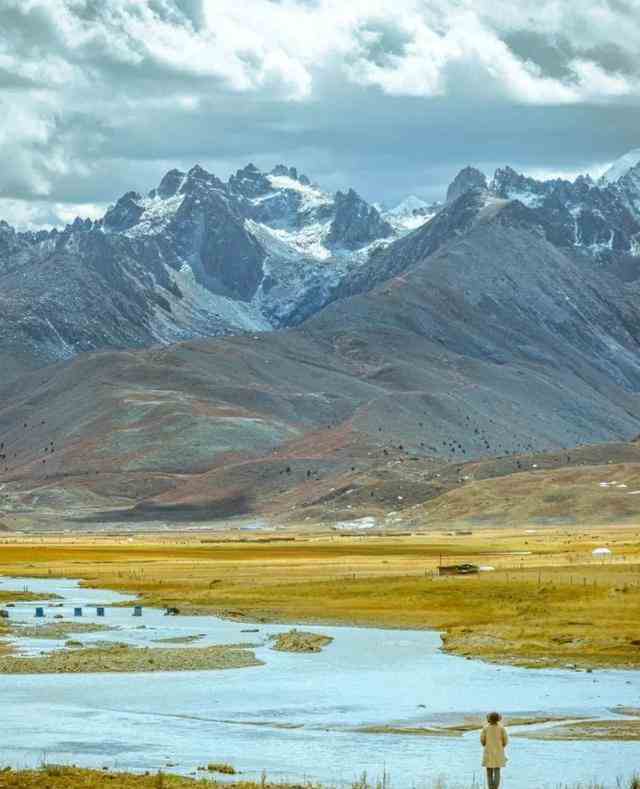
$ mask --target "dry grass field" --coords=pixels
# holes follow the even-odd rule
[[[587,668],[601,666],[640,667],[640,529],[628,526],[575,529],[481,530],[472,534],[440,533],[409,536],[277,536],[243,537],[206,533],[194,535],[7,537],[0,544],[0,573],[9,576],[63,576],[81,578],[84,584],[135,593],[146,606],[176,606],[182,611],[216,614],[242,620],[440,629],[446,650],[459,654],[529,666],[570,665]],[[437,577],[438,564],[470,562],[495,569],[468,577]],[[593,558],[592,549],[605,544],[614,552],[605,562]]]
[[[541,522],[574,524],[578,523],[607,524],[637,521],[640,504],[640,466],[636,463],[623,463],[567,466],[561,467],[555,465],[565,459],[552,455],[542,455],[531,459],[514,459],[511,463],[527,464],[529,469],[484,479],[482,474],[496,472],[488,461],[465,464],[460,473],[465,478],[464,483],[413,508],[412,515],[419,521],[440,525],[447,523],[465,525],[481,522],[488,524],[533,524]],[[582,455],[587,455],[586,450],[575,450],[572,457],[577,463]],[[589,446],[590,453],[596,451]]]

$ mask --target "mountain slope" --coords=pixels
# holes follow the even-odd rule
[[[259,335],[186,342],[166,349],[90,355],[35,373],[1,392],[0,435],[6,457],[2,480],[6,507],[28,507],[35,498],[56,508],[125,509],[130,517],[206,518],[261,512],[301,516],[326,502],[339,501],[342,514],[359,501],[359,510],[402,509],[430,496],[430,477],[441,464],[485,456],[552,450],[586,443],[625,439],[640,433],[639,271],[606,267],[581,248],[561,248],[551,243],[535,209],[474,190],[463,194],[427,225],[371,258],[383,283],[332,304],[297,328]]]

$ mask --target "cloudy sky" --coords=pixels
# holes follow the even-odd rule
[[[456,171],[471,162],[488,172],[505,163],[537,175],[602,171],[607,163],[640,144],[640,0],[403,0],[0,0],[0,217],[24,227],[66,222],[77,214],[93,216],[128,189],[149,190],[169,167],[187,168],[198,162],[222,177],[250,161],[268,168],[281,161],[298,167],[330,190],[352,185],[368,199],[393,203],[409,193],[439,199]]]

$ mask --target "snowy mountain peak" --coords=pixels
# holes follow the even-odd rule
[[[604,186],[610,185],[618,182],[633,169],[640,165],[640,147],[630,151],[612,163],[612,164],[600,179],[600,184]]]
[[[286,177],[298,182],[305,186],[311,184],[310,178],[303,174],[299,174],[296,167],[289,167],[283,164],[277,164],[271,171],[269,175],[277,177]]]
[[[394,207],[385,211],[381,209],[381,214],[386,221],[389,222],[396,232],[400,234],[413,230],[429,221],[441,208],[441,204],[437,203],[430,204],[415,195],[409,195]]]
[[[479,169],[465,168],[450,187],[448,205],[431,204],[412,194],[389,211],[370,204],[352,189],[326,192],[293,167],[280,163],[267,172],[249,163],[224,182],[198,164],[187,171],[172,168],[146,196],[128,191],[97,221],[77,219],[62,230],[21,233],[0,220],[0,271],[4,290],[0,297],[0,332],[9,330],[15,353],[52,360],[95,348],[140,346],[189,338],[278,328],[298,324],[337,298],[367,290],[434,251],[440,244],[470,229],[477,220],[491,221],[499,214],[502,224],[534,229],[557,248],[574,253],[587,265],[587,255],[633,272],[629,257],[640,258],[640,150],[623,157],[615,183],[595,185],[589,178],[536,180],[507,167],[497,170],[490,186]],[[101,304],[100,321],[95,321],[95,304]],[[24,293],[32,294],[25,310]]]
[[[136,224],[144,212],[144,208],[141,204],[142,198],[140,194],[134,191],[130,191],[125,194],[118,200],[116,204],[106,211],[103,221],[104,227],[110,231],[123,232]]]
[[[176,194],[182,185],[186,177],[185,173],[177,169],[172,169],[163,176],[157,189],[153,190],[149,193],[149,197],[155,197],[156,195],[164,199],[172,196]]]
[[[188,172],[180,188],[180,192],[187,192],[192,191],[197,188],[207,188],[224,189],[225,185],[218,177],[206,170],[197,163]]]
[[[228,185],[229,190],[250,199],[261,196],[271,190],[271,186],[267,176],[258,169],[254,164],[250,163],[245,167],[239,170],[229,178]]]
[[[327,242],[331,245],[338,245],[350,250],[354,250],[377,240],[392,236],[394,231],[391,225],[382,218],[377,209],[361,198],[351,187],[346,193],[338,191],[335,196],[335,212],[327,236]]]
[[[401,216],[410,215],[417,211],[427,208],[428,204],[420,198],[414,195],[410,195],[405,198],[393,208],[388,211],[388,214],[395,216]]]

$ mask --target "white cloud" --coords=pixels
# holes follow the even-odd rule
[[[291,137],[323,158],[339,149],[338,134],[348,138],[344,115],[358,101],[374,115],[387,100],[423,100],[426,120],[433,100],[451,107],[451,118],[458,117],[466,105],[487,103],[496,119],[508,112],[511,124],[521,108],[640,105],[640,14],[630,11],[636,0],[605,3],[593,0],[445,0],[111,0],[0,0],[0,113],[0,143],[4,155],[0,197],[51,201],[59,206],[103,201],[107,186],[104,162],[114,158],[131,163],[131,172],[142,172],[141,160],[193,159],[209,139],[209,158],[226,158],[217,151],[254,134],[245,158],[267,156]],[[552,42],[565,39],[572,45],[560,76],[508,46],[508,35],[524,30]],[[606,67],[611,53],[629,68]],[[396,128],[400,132],[404,118],[398,114]],[[86,194],[90,180],[96,194]],[[324,141],[314,132],[322,127]]]
[[[104,215],[106,208],[106,204],[86,204],[62,203],[34,200],[17,200],[0,198],[0,217],[19,230],[26,230],[49,229],[72,223],[76,217],[98,219]]]

